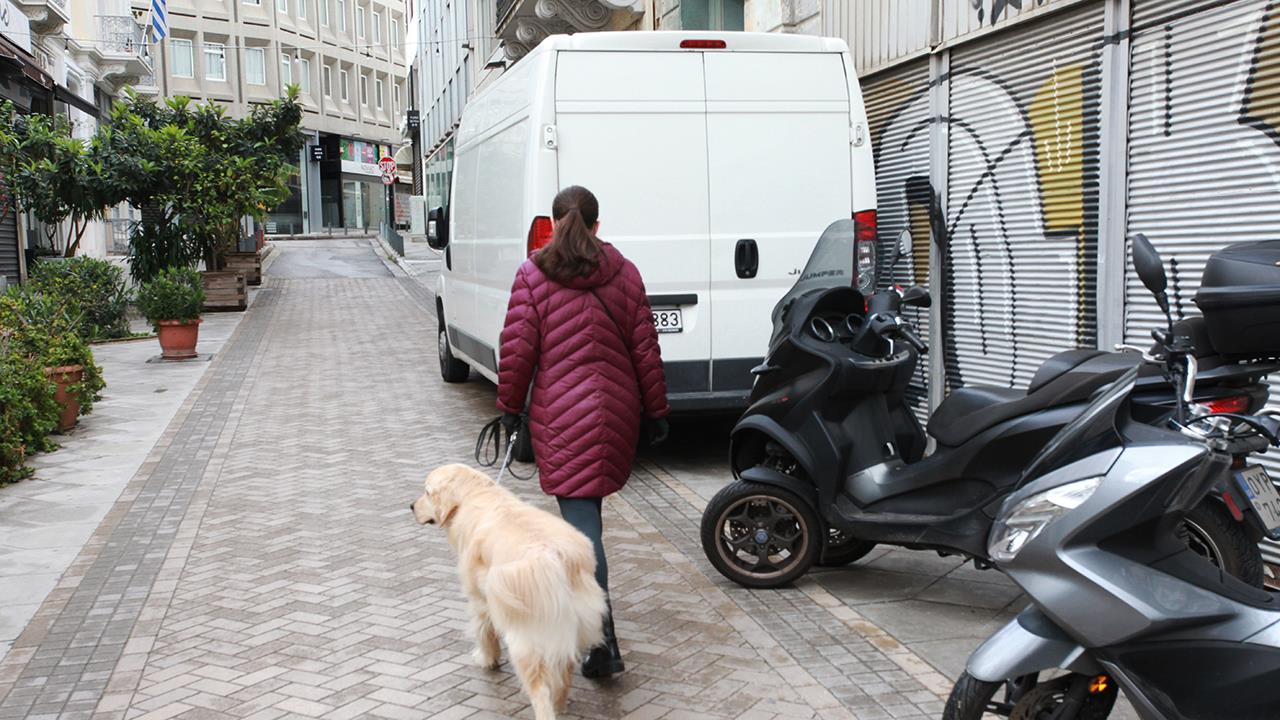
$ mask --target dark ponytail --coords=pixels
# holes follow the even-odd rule
[[[549,278],[563,285],[573,279],[587,276],[596,271],[599,265],[600,245],[592,230],[598,220],[599,208],[597,199],[590,191],[580,186],[570,186],[557,193],[552,205],[552,215],[556,223],[554,234],[550,243],[534,256],[534,261]]]

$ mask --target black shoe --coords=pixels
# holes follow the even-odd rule
[[[605,616],[603,625],[604,635],[604,642],[591,649],[581,665],[581,672],[584,677],[590,679],[606,678],[624,671],[625,667],[619,650],[610,608]]]

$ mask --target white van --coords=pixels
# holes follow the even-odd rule
[[[569,185],[587,186],[600,200],[601,236],[636,264],[644,279],[658,329],[672,408],[680,411],[742,408],[752,385],[750,370],[766,354],[772,307],[791,286],[823,229],[834,220],[855,216],[873,239],[876,197],[871,143],[862,98],[846,43],[837,39],[762,33],[612,32],[550,37],[468,103],[457,135],[452,190],[447,205],[431,211],[432,246],[447,248],[437,291],[442,374],[449,382],[466,380],[470,367],[496,382],[499,340],[515,271],[522,261],[550,238],[549,209],[558,190]],[[860,277],[869,282],[875,260],[867,256]]]

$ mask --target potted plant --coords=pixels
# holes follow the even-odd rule
[[[195,350],[197,344],[201,310],[204,302],[204,291],[201,275],[191,268],[167,268],[152,280],[144,284],[139,292],[137,303],[140,311],[156,329],[162,350],[162,357],[167,360],[193,359],[197,354]]]

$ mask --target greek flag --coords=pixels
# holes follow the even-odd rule
[[[163,40],[167,36],[168,32],[167,7],[166,8],[167,0],[151,0],[151,28],[155,41]]]

